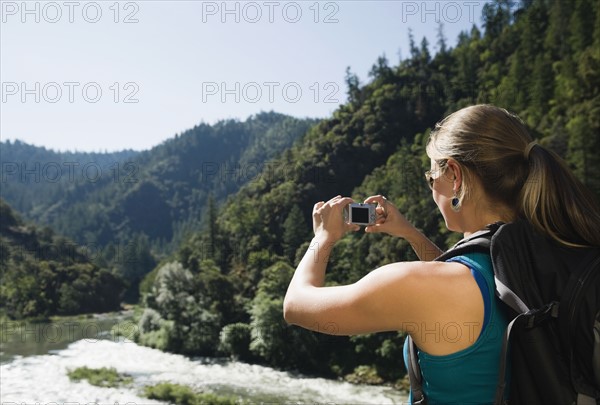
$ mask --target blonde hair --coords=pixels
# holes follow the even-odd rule
[[[499,203],[498,209],[507,208],[513,218],[520,217],[527,219],[535,228],[562,244],[570,246],[600,246],[600,210],[592,194],[571,172],[561,158],[551,151],[534,142],[521,119],[504,109],[489,105],[474,105],[455,112],[439,122],[431,133],[426,149],[429,157],[435,160],[454,159],[462,169],[463,179],[457,198],[461,201],[471,198],[474,177],[477,177],[489,201]]]

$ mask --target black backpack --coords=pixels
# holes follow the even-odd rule
[[[507,328],[504,339],[495,404],[560,405],[600,405],[600,248],[567,248],[559,246],[540,234],[526,221],[517,221],[509,224],[496,223],[488,226],[488,230],[479,232],[460,242],[435,260],[442,261],[466,253],[481,252],[490,254],[494,270],[497,296],[505,304],[513,319]],[[414,342],[409,338],[408,372],[414,404],[426,404],[428,399],[423,396],[420,370]],[[505,402],[505,381],[507,363],[511,368],[510,391]]]

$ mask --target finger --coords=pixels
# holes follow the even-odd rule
[[[346,223],[344,226],[346,232],[351,231],[356,231],[360,229],[361,228],[360,226],[356,224]]]
[[[338,195],[333,197],[329,200],[328,200],[326,204],[332,204],[337,201],[337,200],[341,198],[341,195]]]
[[[325,201],[320,201],[316,203],[315,203],[313,207],[313,215],[316,215],[320,213],[321,209],[325,203],[323,202]]]
[[[333,203],[335,205],[340,205],[344,206],[353,202],[355,201],[352,198],[348,197],[342,197],[344,198],[340,198]]]
[[[365,227],[365,232],[368,233],[377,233],[381,232],[380,225],[381,224],[376,224],[374,225],[370,225]]]
[[[387,218],[385,217],[380,217],[376,219],[375,223],[376,225],[380,225],[384,223],[385,223]]]
[[[367,203],[377,203],[382,206],[384,205],[387,200],[386,199],[383,195],[374,195],[376,196],[371,196],[367,198],[364,202]]]

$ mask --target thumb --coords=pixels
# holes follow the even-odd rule
[[[381,225],[382,224],[376,224],[374,225],[366,226],[365,228],[365,232],[368,233],[378,233],[384,231],[380,229]]]

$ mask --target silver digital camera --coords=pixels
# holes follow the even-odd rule
[[[364,226],[374,225],[376,221],[376,210],[377,204],[359,203],[350,203],[345,207],[344,212],[344,219],[346,223],[359,225]]]

